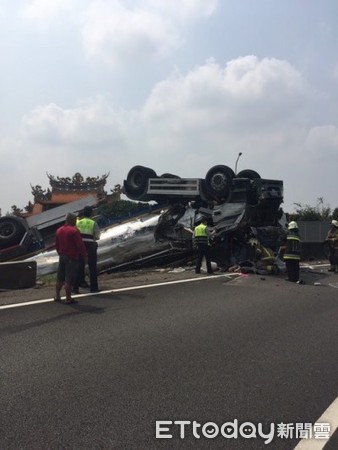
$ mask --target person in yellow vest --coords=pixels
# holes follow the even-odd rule
[[[199,274],[201,270],[201,266],[203,258],[205,256],[207,269],[208,274],[212,274],[211,260],[210,253],[210,249],[209,232],[207,226],[207,220],[204,216],[199,224],[194,228],[194,232],[193,239],[194,247],[196,250],[196,262],[195,273]]]
[[[337,272],[338,270],[338,221],[336,220],[332,220],[330,229],[329,230],[326,239],[329,245],[329,257],[330,267],[328,270],[331,272]]]
[[[90,291],[94,293],[99,291],[98,285],[97,264],[97,255],[98,241],[100,237],[100,230],[96,222],[92,218],[93,210],[91,206],[86,206],[83,211],[83,216],[77,220],[76,226],[80,232],[83,241],[87,250],[88,256],[88,264],[90,284]],[[79,262],[79,268],[76,282],[73,288],[73,293],[79,293],[79,287],[85,285],[85,261],[81,258]]]
[[[288,231],[286,239],[285,251],[283,257],[286,264],[286,268],[288,277],[288,281],[295,282],[302,284],[304,283],[299,280],[300,269],[301,249],[301,243],[298,226],[297,222],[291,221],[288,225]]]

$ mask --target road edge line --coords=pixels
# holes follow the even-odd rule
[[[315,423],[330,423],[330,437],[327,439],[317,439],[313,438],[309,439],[302,439],[294,448],[294,450],[322,450],[336,431],[338,427],[338,396],[329,406]],[[312,426],[312,437],[313,435],[313,424]]]
[[[95,296],[113,293],[124,292],[134,290],[156,287],[166,285],[178,284],[183,283],[197,281],[201,281],[219,278],[226,278],[231,279],[235,275],[239,276],[241,274],[225,274],[221,275],[210,275],[201,277],[170,281],[145,285],[133,286],[122,288],[105,290],[95,293],[85,293],[71,296],[74,298],[82,298],[91,296]],[[17,303],[4,305],[0,305],[0,310],[10,309],[19,307],[28,306],[51,302],[55,302],[53,298],[48,299],[34,300],[27,302]]]

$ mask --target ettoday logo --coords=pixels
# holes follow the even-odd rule
[[[269,444],[273,439],[275,435],[275,424],[272,423],[267,426],[265,424],[264,429],[269,428],[265,433],[262,423],[255,424],[251,422],[244,422],[240,424],[236,418],[232,421],[223,423],[222,425],[219,425],[214,422],[208,422],[201,424],[196,421],[186,421],[182,420],[170,421],[156,421],[156,439],[169,439],[173,438],[172,432],[178,432],[181,439],[185,439],[191,436],[196,439],[200,439],[202,437],[209,439],[214,439],[220,435],[224,438],[229,439],[237,439],[240,437],[247,439],[257,438],[259,437],[263,439],[265,444]]]
[[[214,422],[207,422],[203,424],[196,421],[179,420],[173,421],[156,421],[156,439],[171,439],[178,436],[182,439],[198,439],[202,438],[211,439],[216,438],[219,436],[228,439],[239,439],[237,438],[252,439],[261,438],[266,445],[271,443],[274,438],[285,439],[324,439],[328,440],[330,438],[331,426],[329,422],[303,423],[299,422],[295,423],[284,422],[267,424],[247,422],[239,423],[238,419],[232,420],[219,425]]]

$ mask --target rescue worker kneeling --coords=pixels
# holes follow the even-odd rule
[[[199,274],[201,270],[201,265],[204,256],[206,260],[207,271],[209,275],[213,273],[211,263],[209,233],[207,225],[207,219],[203,217],[200,224],[195,227],[194,230],[193,243],[196,250],[196,264],[195,273]]]
[[[278,274],[278,268],[275,262],[276,258],[274,251],[270,248],[264,246],[256,239],[251,238],[248,242],[253,248],[254,246],[255,253],[254,257],[255,261],[255,272],[259,274]]]

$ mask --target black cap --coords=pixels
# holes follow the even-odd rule
[[[77,215],[71,212],[69,212],[66,216],[66,222],[69,223],[75,222],[75,221],[77,217]]]
[[[83,215],[86,217],[90,217],[92,215],[93,209],[91,206],[87,206],[85,207],[84,207],[83,211]]]

